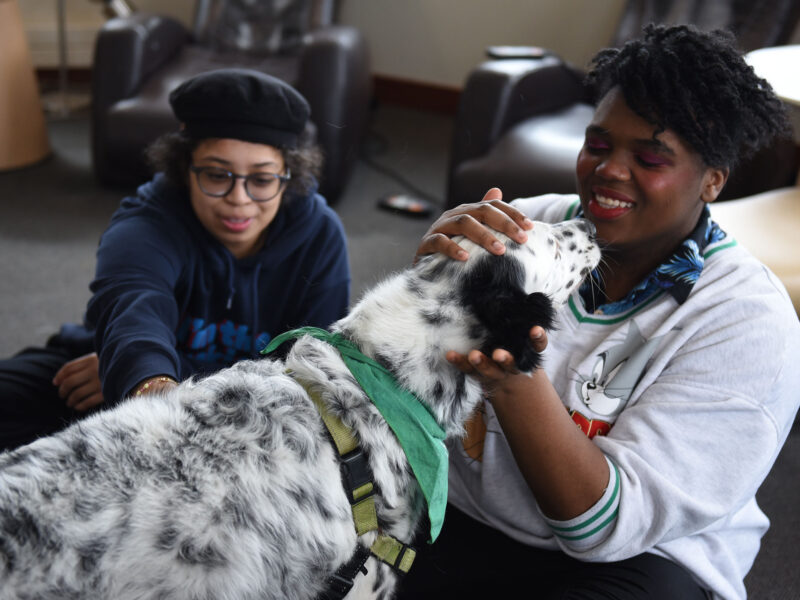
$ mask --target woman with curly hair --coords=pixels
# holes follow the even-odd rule
[[[502,203],[500,190],[492,189],[480,203],[463,205],[443,214],[423,237],[417,255],[440,252],[462,261],[467,255],[450,237],[461,233],[498,255],[505,249],[486,225],[522,242],[533,220],[556,221],[580,216],[594,223],[605,257],[596,271],[570,299],[549,337],[539,327],[530,331],[533,344],[544,352],[544,366],[529,375],[518,373],[507,350],[447,355],[463,372],[481,377],[488,392],[484,410],[470,421],[464,441],[451,447],[449,508],[441,537],[416,563],[406,582],[403,598],[555,598],[740,599],[747,596],[743,582],[769,523],[754,498],[789,433],[800,399],[800,325],[786,291],[776,277],[713,221],[709,205],[717,198],[736,162],[787,131],[786,116],[772,89],[747,66],[729,33],[704,33],[687,26],[647,26],[643,38],[597,54],[588,78],[598,101],[576,164],[578,195],[549,195]]]
[[[15,447],[56,430],[99,407],[112,405],[128,396],[155,393],[193,375],[215,370],[241,359],[254,357],[279,332],[305,325],[325,327],[347,313],[350,279],[344,231],[337,216],[316,191],[316,177],[322,155],[306,134],[310,108],[299,92],[274,77],[252,70],[228,69],[203,73],[179,85],[169,99],[182,128],[159,139],[147,151],[158,174],[121,203],[99,243],[96,272],[83,326],[67,325],[42,349],[32,348],[0,363],[0,450]]]

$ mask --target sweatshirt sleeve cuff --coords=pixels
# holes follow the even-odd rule
[[[611,460],[605,456],[609,469],[609,482],[602,496],[595,505],[578,517],[565,521],[558,521],[542,516],[552,531],[558,542],[564,549],[574,552],[583,552],[596,546],[606,539],[613,530],[616,524],[620,497],[620,479],[618,469]]]

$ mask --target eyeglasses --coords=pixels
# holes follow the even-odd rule
[[[213,197],[223,197],[230,193],[234,186],[237,179],[244,179],[246,193],[254,202],[266,202],[276,197],[285,187],[291,178],[291,173],[287,170],[287,175],[282,175],[270,173],[257,173],[246,175],[240,175],[218,167],[200,167],[191,165],[190,170],[196,175],[198,184],[201,190],[206,194]]]

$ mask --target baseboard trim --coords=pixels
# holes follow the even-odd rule
[[[415,81],[383,75],[374,75],[373,79],[375,99],[379,102],[449,114],[456,113],[461,90],[457,88]]]
[[[56,84],[60,81],[61,73],[60,69],[56,67],[36,67],[35,72],[40,85],[49,85]],[[67,76],[67,82],[77,84],[88,84],[91,80],[91,68],[71,67],[66,70]]]

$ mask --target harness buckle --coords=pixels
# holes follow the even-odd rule
[[[366,454],[360,446],[355,449],[345,454],[340,456],[340,469],[343,480],[347,482],[346,493],[350,504],[354,505],[366,499],[374,494],[374,485],[372,481],[371,471]]]

